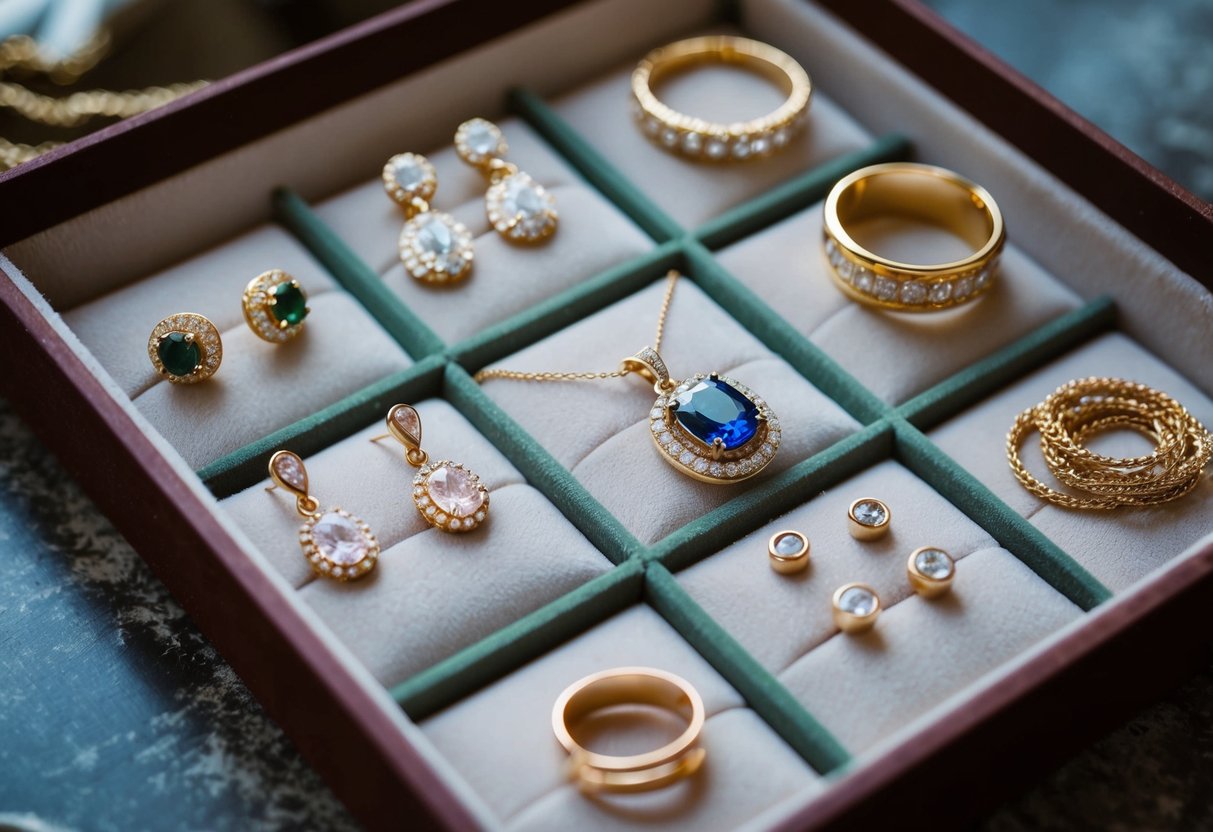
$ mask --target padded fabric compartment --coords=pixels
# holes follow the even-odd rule
[[[62,313],[63,318],[127,394],[134,397],[161,379],[147,357],[148,335],[161,319],[180,312],[191,312],[207,316],[225,338],[224,362],[212,382],[227,376],[233,355],[227,343],[228,332],[245,329],[241,296],[249,280],[270,269],[281,269],[296,278],[304,290],[314,313],[321,295],[337,288],[333,280],[300,244],[277,225],[265,225],[167,268]],[[315,313],[305,322],[308,329],[317,328],[323,319]],[[272,351],[275,345],[261,342],[258,350]]]
[[[611,568],[609,563],[541,494],[525,484],[493,489],[489,518],[481,528],[465,534],[449,534],[430,527],[384,550],[382,564],[368,577],[347,584],[316,579],[302,589],[302,596],[384,685],[390,687],[476,641],[487,636]],[[411,499],[404,495],[397,509],[416,515]]]
[[[807,128],[782,151],[760,161],[718,164],[699,162],[668,153],[649,140],[632,116],[630,76],[636,64],[632,61],[600,79],[558,98],[553,105],[558,113],[592,143],[596,150],[681,226],[691,229],[815,166],[868,145],[873,137],[817,88],[813,91]],[[764,115],[781,105],[785,97],[768,81],[748,71],[710,64],[671,77],[659,88],[662,99],[673,108],[687,114],[720,121],[744,120]],[[812,79],[813,66],[805,67]]]
[[[1110,511],[1083,511],[1058,508],[1023,490],[1008,466],[1002,439],[1020,412],[1040,402],[1065,381],[1092,376],[1114,376],[1147,384],[1175,398],[1207,427],[1213,426],[1213,400],[1126,336],[1114,332],[1089,343],[996,394],[936,429],[930,437],[947,453],[975,475],[1009,505],[1032,522],[1106,586],[1120,591],[1183,551],[1213,528],[1213,486],[1206,475],[1194,493],[1163,506]],[[1027,466],[1037,477],[1056,486],[1039,452],[1039,435],[1030,435],[1020,452]],[[1131,444],[1117,450],[1115,445],[1101,445],[1102,453],[1141,453],[1150,447],[1134,435]]]
[[[641,606],[626,611],[422,723],[426,735],[510,829],[541,830],[658,828],[688,830],[733,828],[790,795],[819,790],[821,781],[798,756],[744,705],[740,696],[651,609]],[[703,697],[708,717],[702,736],[708,757],[700,774],[671,788],[635,795],[582,796],[567,776],[567,756],[552,734],[551,709],[558,695],[569,685],[588,674],[618,666],[653,666],[686,678]]]
[[[364,520],[378,537],[384,556],[376,571],[393,568],[391,550],[398,542],[432,528],[418,513],[412,499],[412,481],[417,471],[406,463],[402,446],[390,438],[373,443],[369,439],[385,431],[384,423],[379,421],[305,460],[311,490],[324,507],[338,505]],[[422,421],[423,447],[434,461],[448,459],[465,464],[479,476],[491,494],[489,519],[482,528],[457,536],[475,544],[496,520],[495,490],[524,482],[521,474],[448,403],[437,398],[415,404]],[[267,493],[268,478],[220,503],[269,562],[296,588],[317,579],[300,551],[297,536],[302,520],[296,513],[293,498],[280,489]]]
[[[304,333],[284,345],[264,343],[245,325],[222,332],[224,359],[216,375],[204,382],[185,386],[162,380],[134,398],[135,405],[195,469],[268,435],[412,364],[410,358],[346,293],[334,291],[309,300],[310,312]],[[332,356],[342,355],[341,369],[332,367]],[[145,336],[141,357],[147,361]]]
[[[632,378],[590,382],[536,383],[493,379],[485,382],[485,391],[530,432],[643,542],[651,542],[736,495],[743,486],[719,486],[700,483],[680,474],[661,458],[651,439],[647,420],[655,397],[650,385]],[[673,374],[683,375],[716,370],[732,376],[768,401],[781,425],[784,444],[758,481],[797,462],[859,428],[856,422],[740,327],[687,278],[678,282],[668,317],[662,353]],[[613,368],[619,360],[652,342],[653,328],[666,282],[661,281],[498,363],[512,370],[597,370]]]
[[[539,245],[515,245],[507,242],[488,225],[483,200],[489,183],[479,172],[460,160],[451,144],[427,154],[437,172],[439,185],[432,205],[463,222],[475,237],[475,259],[471,275],[452,287],[427,286],[408,276],[398,258],[397,242],[406,217],[401,209],[387,197],[379,177],[317,205],[315,213],[349,245],[351,250],[382,276],[390,289],[448,343],[464,339],[610,267],[642,254],[653,245],[633,223],[587,185],[522,122],[512,117],[499,123],[511,148],[505,157],[545,187],[554,196],[560,221],[556,233]]]
[[[991,548],[972,553],[958,564],[952,592],[933,600],[914,595],[883,611],[874,629],[862,635],[838,634],[797,661],[778,678],[851,752],[860,752],[885,739],[995,668],[1081,616],[1080,609],[1056,592],[1005,549]],[[830,595],[824,593],[817,601],[828,608]]]
[[[808,503],[771,522],[678,575],[678,579],[691,596],[769,671],[776,673],[838,632],[832,621],[830,598],[836,588],[852,581],[866,582],[876,589],[885,606],[895,604],[913,593],[906,579],[906,561],[911,551],[927,544],[944,549],[961,563],[969,553],[996,545],[982,529],[895,461],[886,461],[827,490]],[[889,532],[877,541],[861,542],[850,537],[846,516],[852,501],[870,496],[884,501],[892,512]],[[810,566],[803,572],[787,576],[770,569],[767,547],[771,536],[782,530],[798,530],[810,539]]]
[[[1081,305],[1078,296],[1053,278],[1010,241],[1003,254],[996,288],[983,298],[952,310],[923,314],[897,313],[868,308],[847,299],[832,283],[822,249],[823,207],[820,203],[720,252],[719,262],[872,391],[888,403],[900,403],[1052,319]],[[943,242],[933,235],[891,225],[886,234],[925,262],[955,254],[935,248]]]

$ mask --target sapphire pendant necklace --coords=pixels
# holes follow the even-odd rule
[[[652,385],[657,397],[648,415],[650,433],[659,455],[679,472],[700,481],[715,484],[726,484],[752,478],[772,460],[782,439],[779,421],[766,402],[742,383],[719,372],[698,373],[681,381],[673,380],[659,351],[666,319],[679,273],[672,270],[658,321],[654,347],[646,347],[622,361],[617,372],[524,372],[492,368],[479,371],[474,378],[478,383],[493,378],[529,381],[591,381],[637,375]]]

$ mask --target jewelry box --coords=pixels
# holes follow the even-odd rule
[[[1178,681],[1206,655],[1213,586],[1213,486],[1164,507],[1098,514],[1057,509],[1020,489],[1007,466],[1003,439],[1015,416],[1070,378],[1117,374],[1161,388],[1213,425],[1212,221],[1207,208],[910,0],[835,1],[462,3],[408,5],[83,140],[0,177],[0,199],[13,210],[0,232],[1,389],[122,531],[345,803],[368,828],[792,829],[899,823],[909,814],[957,824],[1002,799]],[[1000,288],[968,308],[913,322],[860,307],[831,286],[821,245],[822,202],[834,181],[865,164],[912,159],[958,170],[996,195],[1008,225]],[[776,156],[735,165],[703,165],[664,153],[630,119],[630,69],[653,46],[704,32],[741,33],[784,49],[806,68],[815,87],[805,134]],[[599,386],[474,383],[479,369],[610,370],[649,341],[669,268],[685,274],[671,305],[663,355],[678,372],[740,372],[782,419],[783,447],[760,477],[722,488],[688,480],[662,462],[647,435],[652,390],[623,378]],[[570,781],[550,723],[553,702],[577,678],[618,665],[650,665],[689,680],[704,698],[706,763],[692,779],[646,796],[585,796]],[[476,270],[465,284],[438,292],[407,279],[395,248],[403,217],[381,190],[384,160],[403,151],[426,153],[439,173],[436,203],[476,234]],[[319,581],[300,552],[291,500],[266,492],[269,457],[284,447],[300,455],[324,503],[338,500],[374,528],[382,551],[374,574],[348,583]],[[557,198],[560,228],[544,247],[514,248],[488,227],[482,175],[459,162],[450,143],[457,124],[476,115],[496,120],[510,141],[509,158]],[[415,403],[432,456],[468,462],[492,494],[492,518],[463,536],[432,529],[412,505],[413,471],[392,447],[372,443],[390,406]],[[147,333],[166,314],[205,313],[224,335],[224,362],[211,381],[189,386],[159,382],[147,361]],[[273,268],[292,274],[309,293],[308,333],[279,348],[244,328],[238,298],[251,277]],[[886,607],[871,638],[837,633],[829,595],[850,580],[873,585]],[[929,544],[957,558],[955,586],[945,599],[923,600],[905,582],[905,555]],[[685,107],[766,93],[756,78],[695,72],[677,80]],[[792,576],[768,568],[767,540],[791,527],[812,541],[812,566]],[[868,495],[892,508],[891,533],[865,544],[847,533],[848,505]],[[985,789],[937,788],[977,773]]]

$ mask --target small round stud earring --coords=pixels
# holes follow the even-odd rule
[[[907,562],[907,575],[910,583],[915,592],[924,597],[931,598],[944,594],[949,590],[955,576],[955,563],[953,558],[945,551],[936,547],[925,546],[914,550],[910,555]]]
[[[376,442],[389,436],[404,444],[406,461],[419,470],[413,481],[412,497],[418,511],[426,522],[442,531],[464,533],[478,528],[488,516],[490,498],[488,490],[477,475],[464,465],[448,460],[430,463],[427,453],[421,449],[421,419],[415,408],[406,404],[396,404],[389,410],[386,421],[389,433],[374,437],[371,441]]]
[[[834,623],[843,631],[852,634],[857,634],[870,630],[875,624],[881,610],[881,602],[874,588],[862,583],[849,583],[837,589],[832,598]]]
[[[221,337],[214,324],[207,317],[193,313],[177,313],[160,321],[151,332],[148,343],[148,355],[155,369],[171,382],[179,384],[192,384],[209,379],[219,368],[223,354]]]
[[[271,457],[268,467],[273,484],[266,491],[282,488],[296,497],[296,510],[305,521],[299,531],[299,542],[304,554],[316,575],[344,582],[361,578],[375,568],[380,552],[379,542],[366,523],[338,507],[321,510],[319,501],[309,493],[308,477],[302,459],[291,451],[281,449]]]
[[[449,214],[431,209],[429,202],[437,190],[437,176],[433,165],[421,154],[403,153],[391,157],[385,165],[382,174],[385,189],[389,197],[403,208],[407,219],[398,242],[399,255],[407,271],[413,278],[423,283],[450,284],[465,278],[472,269],[474,254],[472,233],[463,225]]]
[[[245,288],[242,298],[244,318],[250,329],[261,339],[273,343],[283,343],[297,336],[303,331],[305,319],[311,310],[307,306],[307,297],[298,281],[282,270],[274,269],[263,273],[252,279]]]
[[[464,122],[456,129],[455,142],[457,153],[464,162],[478,169],[488,178],[490,185],[485,198],[486,215],[497,233],[511,243],[535,244],[543,242],[556,232],[558,221],[555,200],[547,190],[530,176],[502,158],[509,148],[499,126],[483,118],[475,118]]]
[[[863,541],[871,541],[883,537],[889,530],[891,519],[891,511],[885,503],[873,498],[861,498],[851,504],[848,511],[848,529],[853,538]]]
[[[810,559],[810,543],[808,539],[803,533],[793,530],[785,530],[777,532],[771,536],[768,545],[768,552],[770,564],[772,569],[782,574],[792,574],[802,571],[808,567]]]

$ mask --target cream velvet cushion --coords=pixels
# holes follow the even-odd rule
[[[268,479],[220,503],[262,553],[382,683],[390,686],[497,630],[610,568],[610,563],[457,412],[444,400],[432,399],[416,405],[423,422],[424,446],[433,459],[461,461],[475,471],[490,490],[490,516],[481,528],[465,534],[449,534],[430,527],[418,514],[411,496],[414,469],[405,463],[401,446],[390,440],[372,444],[369,438],[383,431],[378,422],[305,460],[312,491],[325,507],[340,506],[366,521],[381,542],[381,560],[372,575],[346,584],[315,578],[299,547],[297,536],[302,520],[296,513],[293,498],[281,491],[265,492]]]
[[[1094,340],[992,396],[931,432],[931,437],[944,450],[1111,589],[1123,590],[1157,567],[1172,559],[1213,529],[1213,485],[1206,476],[1195,492],[1163,506],[1109,511],[1086,511],[1063,509],[1036,498],[1021,487],[1007,464],[1002,438],[1020,412],[1036,404],[1066,381],[1091,376],[1114,376],[1144,383],[1171,395],[1207,427],[1213,426],[1213,403],[1208,396],[1125,335],[1113,332]],[[1112,437],[1092,446],[1101,452],[1117,455],[1148,453],[1151,446],[1135,435]],[[1040,454],[1038,434],[1028,437],[1021,452],[1024,462],[1037,477],[1056,486]]]
[[[823,206],[819,203],[719,252],[720,263],[885,402],[900,403],[1081,304],[1080,298],[1046,272],[1011,241],[1003,252],[997,287],[985,297],[955,309],[929,313],[896,313],[866,307],[845,297],[832,282],[822,250]],[[886,247],[877,250],[920,262],[940,262],[959,254],[937,232],[910,224],[890,221],[879,230]]]
[[[437,171],[439,185],[432,206],[451,214],[474,234],[475,260],[470,276],[449,288],[424,285],[406,274],[397,254],[397,241],[406,218],[402,210],[386,196],[379,174],[385,159],[367,167],[374,178],[315,206],[316,214],[385,280],[386,285],[448,343],[459,341],[648,250],[653,244],[634,224],[582,180],[521,120],[512,117],[499,123],[510,146],[506,157],[553,194],[560,220],[556,233],[539,245],[513,245],[490,228],[483,205],[488,180],[458,158],[452,143],[425,153]],[[401,152],[418,149],[402,147]]]
[[[200,467],[409,366],[413,362],[349,295],[345,294],[299,244],[283,230],[269,224],[65,312],[63,318],[158,431],[179,451],[191,468]],[[224,359],[217,373],[205,382],[191,385],[174,384],[158,376],[147,355],[147,339],[154,326],[163,318],[179,312],[193,312],[207,316],[221,332]],[[256,337],[243,321],[242,300],[243,287],[255,276],[274,267],[288,272],[300,282],[308,296],[309,313],[303,334],[284,345],[269,344]],[[333,356],[342,356],[342,372],[331,372]]]
[[[620,614],[422,723],[422,730],[510,830],[622,830],[651,827],[666,830],[732,829],[785,798],[821,788],[821,779],[744,704],[740,696],[652,609],[640,605]],[[615,667],[640,665],[661,668],[687,679],[703,697],[708,717],[702,735],[708,758],[697,776],[667,789],[646,793],[585,798],[567,778],[567,755],[552,733],[551,709],[558,695],[569,685],[588,674]],[[618,744],[595,747],[608,753],[633,753],[653,747],[652,735],[670,730],[667,720],[637,718],[623,736],[603,737]]]
[[[762,160],[734,163],[703,163],[669,153],[652,143],[632,117],[630,76],[635,64],[630,63],[559,98],[553,104],[555,111],[589,140],[595,149],[637,186],[660,208],[685,228],[693,228],[803,172],[843,154],[867,147],[874,138],[819,89],[813,91],[807,128],[783,150]],[[746,120],[771,112],[784,102],[782,92],[768,81],[751,72],[708,63],[667,79],[658,90],[662,100],[679,112],[718,121]],[[805,66],[811,78],[813,66]]]
[[[677,472],[654,448],[647,422],[656,394],[638,376],[594,382],[542,383],[495,379],[486,381],[484,390],[543,445],[563,465],[642,542],[652,542],[735,496],[746,484],[719,486],[697,482]],[[809,456],[859,428],[855,421],[732,320],[691,281],[683,277],[677,285],[667,322],[662,354],[673,375],[684,377],[700,372],[719,371],[737,379],[767,401],[782,424],[783,445],[758,481]],[[621,359],[652,343],[654,326],[666,283],[659,282],[497,363],[514,370],[613,370]]]

